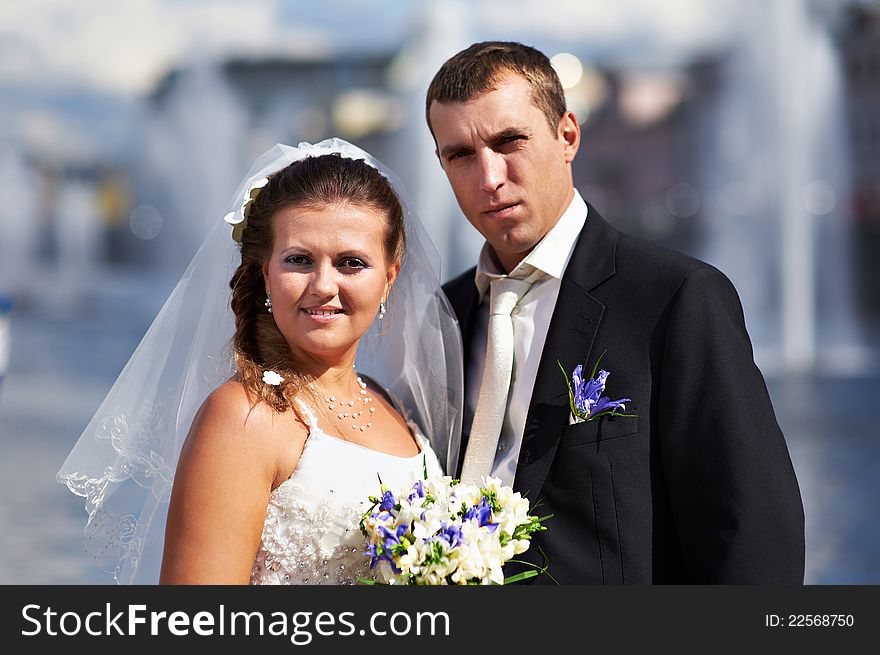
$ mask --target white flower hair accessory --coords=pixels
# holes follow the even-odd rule
[[[262,377],[262,381],[266,384],[274,386],[277,386],[284,382],[284,378],[276,372],[271,370],[266,370]]]
[[[227,213],[224,217],[224,221],[233,226],[232,235],[233,240],[237,242],[241,242],[242,234],[247,224],[247,209],[257,197],[262,189],[267,185],[269,181],[267,177],[263,177],[255,182],[251,185],[239,210]]]
[[[261,175],[238,191],[236,197],[241,199],[241,205],[239,209],[227,213],[224,217],[224,221],[233,226],[232,237],[235,242],[241,243],[242,234],[247,225],[247,212],[249,207],[269,181],[267,176],[296,161],[300,161],[307,157],[316,157],[328,154],[336,154],[349,159],[356,159],[365,160],[370,165],[377,169],[376,163],[367,160],[368,155],[354,145],[338,139],[328,139],[317,144],[301,143],[295,148],[287,146],[280,147],[287,150],[286,156],[278,157],[274,150],[266,154],[270,162],[269,166],[260,168],[254,175]]]

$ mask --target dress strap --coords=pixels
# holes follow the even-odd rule
[[[296,397],[295,401],[302,413],[304,419],[310,432],[317,428],[317,417],[310,407],[300,399]]]

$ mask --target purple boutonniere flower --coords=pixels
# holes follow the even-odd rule
[[[604,416],[636,416],[636,414],[626,414],[625,403],[632,401],[628,398],[621,398],[615,401],[603,395],[607,381],[610,375],[608,371],[599,369],[599,364],[604,356],[604,352],[597,362],[589,378],[583,377],[583,366],[578,364],[572,373],[570,383],[564,367],[558,362],[565,377],[569,395],[572,423],[594,420]]]

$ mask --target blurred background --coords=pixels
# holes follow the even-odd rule
[[[112,583],[82,552],[83,501],[55,482],[55,474],[206,234],[225,212],[234,188],[255,157],[273,145],[341,136],[367,149],[399,174],[436,244],[445,280],[472,265],[482,242],[457,211],[424,122],[424,95],[430,79],[443,60],[476,40],[521,40],[551,55],[584,133],[574,175],[581,194],[618,228],[707,260],[728,274],[740,292],[757,362],[764,373],[801,485],[807,521],[807,582],[813,584],[880,584],[880,302],[880,3],[846,0],[506,0],[464,1],[324,0],[319,3],[278,0],[37,0],[0,3],[0,342],[0,583]]]

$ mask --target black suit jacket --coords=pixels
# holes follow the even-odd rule
[[[728,278],[710,265],[618,232],[589,207],[588,217],[565,272],[540,361],[527,417],[514,488],[540,504],[537,514],[552,514],[547,531],[536,535],[525,559],[541,564],[543,550],[549,561],[549,571],[559,583],[651,584],[686,583],[803,583],[804,570],[804,514],[797,480],[760,371],[756,367],[738,296]],[[626,410],[638,413],[638,418],[607,418],[570,426],[566,382],[556,360],[569,372],[580,362],[589,373],[598,357],[607,350],[600,367],[610,372],[605,393],[612,398],[631,397]],[[473,268],[443,286],[461,324],[467,369],[478,299]],[[472,417],[465,414],[462,457]],[[533,579],[534,583],[551,581],[545,575]],[[507,575],[518,570],[509,564]]]

